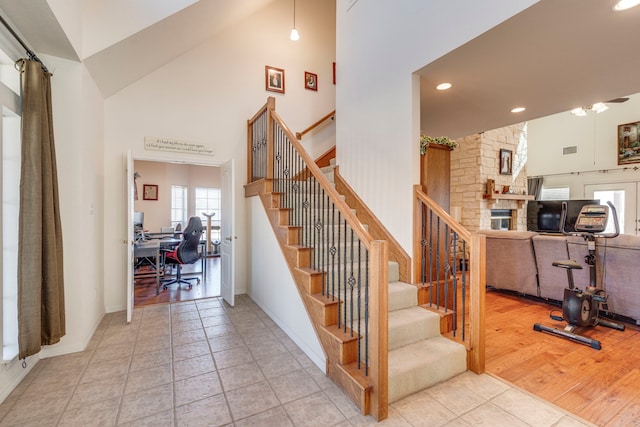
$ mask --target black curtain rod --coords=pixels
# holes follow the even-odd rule
[[[11,34],[20,44],[24,48],[29,59],[36,61],[41,64],[41,66],[44,72],[49,73],[49,72],[46,66],[42,61],[24,42],[18,35],[11,27],[7,22],[1,14],[0,17],[0,21]]]

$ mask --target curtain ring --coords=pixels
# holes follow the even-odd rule
[[[14,67],[17,71],[22,73],[24,70],[24,64],[26,60],[25,58],[21,58],[14,63]]]

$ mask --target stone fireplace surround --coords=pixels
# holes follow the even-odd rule
[[[526,164],[527,158],[527,130],[526,123],[521,123],[465,137],[458,140],[460,146],[451,152],[451,194],[450,199],[451,215],[471,232],[491,229],[491,209],[508,209],[513,211],[512,226],[514,230],[526,231],[526,201],[522,200],[483,199],[487,189],[487,179],[495,180],[495,188],[501,191],[503,187],[508,185],[513,193],[520,195],[526,194],[527,186]],[[501,149],[512,150],[512,175],[500,175],[499,170],[499,154]]]

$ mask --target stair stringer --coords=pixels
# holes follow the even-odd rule
[[[338,306],[341,302],[321,294],[323,274],[308,267],[309,252],[313,248],[303,247],[296,245],[299,227],[287,225],[288,209],[279,207],[279,193],[270,191],[265,184],[258,189],[259,196],[302,300],[306,311],[310,319],[326,358],[326,374],[335,383],[357,404],[365,416],[371,412],[371,399],[372,387],[368,378],[360,373],[360,370],[354,368],[358,354],[356,339],[350,336],[349,331],[345,332],[337,328]]]

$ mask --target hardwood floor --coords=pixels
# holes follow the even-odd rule
[[[600,326],[575,332],[600,340],[602,344],[602,351],[595,350],[585,345],[533,330],[533,323],[541,323],[549,326],[561,328],[566,324],[549,319],[549,311],[556,307],[540,301],[488,290],[486,304],[487,371],[599,426],[640,426],[640,328],[627,322],[625,331],[619,331]]]
[[[201,273],[201,266],[200,262],[192,265],[187,265],[183,266],[183,274],[187,277],[193,277],[196,275],[201,278],[200,284],[194,283],[190,290],[187,285],[183,284],[179,287],[175,284],[168,285],[167,289],[160,288],[160,294],[156,296],[156,289],[155,276],[139,278],[134,281],[134,307],[153,304],[175,302],[220,296],[220,257],[210,257],[206,259],[207,265],[207,274],[205,279]]]

